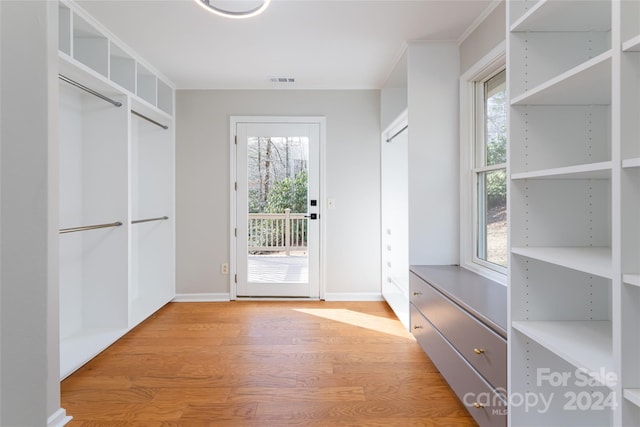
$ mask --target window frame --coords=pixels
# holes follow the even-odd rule
[[[484,82],[506,69],[506,43],[502,42],[460,77],[460,209],[460,264],[464,267],[503,284],[507,283],[508,266],[504,267],[482,259],[477,256],[479,219],[478,208],[478,178],[482,173],[505,169],[507,177],[507,193],[509,189],[508,177],[509,173],[508,162],[487,166],[477,166],[479,160],[484,159],[485,153],[479,154],[477,148],[478,135],[482,138],[482,148],[484,148],[484,120],[478,120],[478,106],[484,114]],[[508,217],[509,202],[507,197],[507,219]],[[479,91],[483,96],[478,96]]]

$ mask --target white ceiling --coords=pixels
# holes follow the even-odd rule
[[[382,88],[409,41],[432,40],[457,41],[479,19],[491,4],[492,0],[275,0],[262,15],[244,20],[223,18],[207,12],[193,0],[81,0],[77,3],[170,80],[180,89],[363,89]],[[295,83],[272,83],[271,77],[294,77]]]

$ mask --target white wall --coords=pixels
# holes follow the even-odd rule
[[[229,174],[229,117],[233,115],[326,116],[326,135],[325,196],[336,200],[336,209],[327,210],[320,227],[326,227],[325,258],[326,274],[325,278],[327,299],[380,297],[380,163],[379,144],[380,92],[376,90],[362,91],[307,91],[285,90],[252,91],[234,90],[213,90],[209,91],[178,91],[176,107],[176,152],[177,286],[177,294],[204,294],[224,296],[229,294],[229,277],[220,274],[220,264],[229,261]]]
[[[381,91],[381,129],[385,130],[408,108],[407,73],[407,53],[405,51],[396,64],[384,85]]]
[[[459,51],[456,43],[442,42],[415,42],[408,45],[408,127],[409,215],[409,264],[456,264],[459,260],[459,169],[458,106]]]
[[[496,46],[506,39],[506,2],[502,0],[495,8],[482,22],[474,31],[470,33],[460,46],[460,69],[462,74],[482,58]]]
[[[1,426],[30,426],[59,425],[65,421],[64,412],[59,407],[59,353],[57,252],[58,240],[56,175],[57,95],[57,3],[48,1],[13,2],[1,1],[0,52],[2,70],[0,83],[2,116],[0,144],[1,224],[0,246],[1,266],[0,280],[1,324]]]

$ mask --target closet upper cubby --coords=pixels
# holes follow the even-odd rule
[[[74,15],[73,22],[73,58],[86,65],[91,69],[104,76],[108,76],[108,59],[109,43],[108,38],[101,33],[84,19],[78,15]]]
[[[173,114],[174,92],[172,85],[167,82],[154,70],[148,64],[144,64],[125,46],[118,39],[112,35],[73,1],[62,0],[59,4],[59,25],[58,40],[60,53],[67,56],[66,60],[76,61],[92,71],[106,78],[120,86],[127,92],[138,97],[164,113],[169,117]]]
[[[137,79],[137,87],[136,94],[142,99],[148,102],[152,105],[156,105],[157,99],[157,85],[156,76],[152,72],[142,65],[138,64],[136,77]]]
[[[159,78],[157,81],[157,105],[159,109],[165,112],[170,115],[174,114],[173,113],[173,91],[170,86],[169,86],[161,80]]]
[[[110,80],[118,84],[131,93],[135,93],[136,81],[136,61],[122,49],[112,42],[110,43]]]
[[[59,33],[58,42],[59,46],[59,50],[67,55],[71,56],[71,43],[72,13],[70,9],[66,6],[60,2],[59,7],[59,25],[58,29]]]

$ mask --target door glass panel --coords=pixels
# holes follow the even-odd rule
[[[248,136],[247,141],[247,187],[248,191],[247,256],[247,283],[272,283],[307,283],[309,279],[309,269],[307,239],[307,229],[309,140],[308,136]]]

